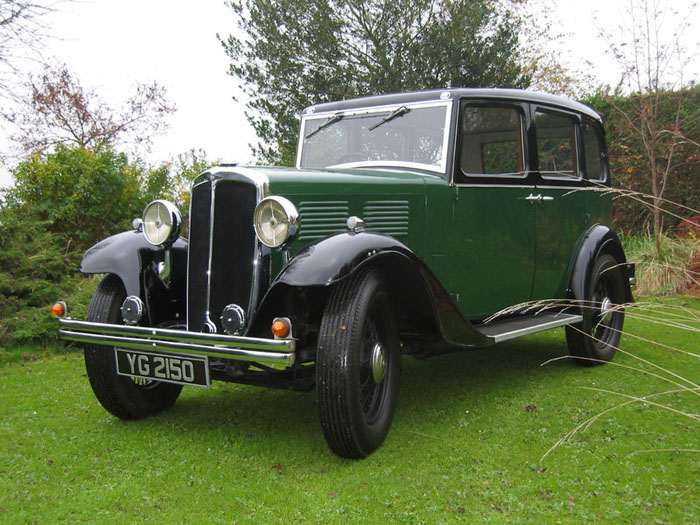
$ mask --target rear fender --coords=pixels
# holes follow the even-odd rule
[[[633,303],[633,298],[629,281],[629,277],[633,277],[628,274],[627,262],[622,245],[618,237],[609,227],[598,224],[591,227],[583,237],[578,250],[571,277],[568,293],[569,297],[576,300],[585,300],[590,280],[590,271],[595,261],[600,254],[607,253],[613,256],[619,264],[624,276],[625,292],[625,302]]]

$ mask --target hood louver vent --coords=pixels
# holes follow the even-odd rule
[[[303,201],[299,203],[299,208],[301,227],[298,238],[305,241],[321,239],[332,234],[346,232],[347,230],[346,221],[349,215],[349,206],[347,201]]]
[[[407,200],[396,200],[394,201],[369,201],[364,205],[362,217],[367,225],[367,230],[381,233],[392,236],[404,236],[408,234],[409,228],[409,204]]]

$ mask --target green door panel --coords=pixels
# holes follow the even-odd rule
[[[535,274],[531,300],[565,298],[568,285],[570,265],[580,238],[588,228],[590,221],[586,212],[586,191],[570,187],[541,187],[535,189],[534,194],[543,196],[536,205],[537,238],[536,243]]]
[[[602,224],[612,228],[612,193],[608,191],[604,191],[600,188],[595,187],[586,191],[586,201],[587,213],[590,225],[597,224]]]
[[[465,315],[471,319],[484,318],[504,308],[530,299],[535,264],[536,208],[534,202],[526,200],[533,188],[508,186],[474,187],[465,186],[454,188],[452,236],[443,231],[438,234],[451,239],[452,245],[451,292]]]

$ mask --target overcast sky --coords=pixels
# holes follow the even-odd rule
[[[239,94],[236,80],[226,74],[229,62],[215,34],[227,35],[237,30],[234,14],[221,0],[80,0],[59,6],[60,11],[51,17],[51,32],[55,38],[47,42],[46,54],[67,65],[85,88],[93,88],[106,100],[115,105],[129,96],[136,83],[156,81],[167,89],[168,99],[177,105],[177,112],[169,118],[170,127],[165,135],[157,137],[148,160],[155,165],[191,148],[203,148],[211,159],[243,163],[254,160],[247,145],[257,139],[244,116],[244,99],[236,103],[232,98]],[[561,50],[563,61],[581,66],[582,59],[592,60],[598,79],[613,86],[620,77],[611,59],[605,55],[605,45],[597,36],[595,13],[612,27],[621,14],[623,0],[587,0],[583,2],[541,0],[554,7],[555,19],[561,20],[563,32],[572,33],[568,47]],[[8,172],[0,168],[0,188],[12,183]],[[691,0],[673,0],[674,7],[690,6]],[[699,13],[695,11],[696,27],[700,29]],[[0,145],[7,140],[0,137]]]

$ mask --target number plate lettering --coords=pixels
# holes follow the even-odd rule
[[[117,348],[115,354],[118,374],[131,377],[148,379],[207,388],[210,386],[208,358],[203,356],[177,355],[157,353],[149,353]]]

